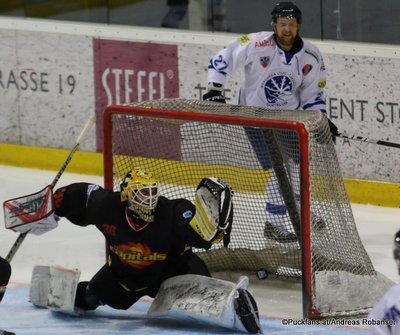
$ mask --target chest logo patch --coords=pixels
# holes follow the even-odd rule
[[[284,73],[275,73],[271,75],[264,81],[263,80],[262,87],[268,104],[272,104],[275,106],[283,106],[287,104],[286,98],[293,94],[293,92],[295,85],[293,80],[288,74]]]
[[[135,243],[131,242],[123,245],[110,246],[111,251],[117,255],[122,262],[134,268],[138,269],[142,269],[148,266],[150,266],[157,261],[163,261],[167,259],[167,254],[163,253],[154,252],[150,247],[145,244],[141,243]]]

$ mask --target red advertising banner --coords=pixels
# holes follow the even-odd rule
[[[93,39],[95,103],[97,125],[96,123],[97,151],[102,151],[103,144],[102,125],[102,113],[107,106],[115,104],[121,104],[166,98],[174,98],[179,97],[179,80],[177,50],[177,46],[164,44],[97,39]],[[171,138],[167,140],[171,142]]]

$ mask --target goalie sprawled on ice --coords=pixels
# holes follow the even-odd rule
[[[209,249],[213,244],[221,242],[228,246],[233,217],[232,190],[223,181],[215,178],[204,178],[196,189],[195,205],[184,199],[171,200],[159,195],[159,183],[152,175],[141,169],[135,169],[127,174],[121,185],[120,193],[106,190],[97,185],[82,183],[75,183],[54,191],[54,213],[48,210],[43,220],[43,227],[53,228],[57,217],[65,217],[74,224],[81,226],[95,225],[106,237],[108,252],[107,262],[89,282],[79,280],[79,271],[46,266],[38,266],[34,268],[30,293],[31,302],[35,305],[69,313],[77,313],[87,310],[93,310],[103,304],[118,309],[127,309],[143,296],[156,297],[149,311],[149,316],[178,315],[192,317],[229,328],[261,334],[256,303],[247,289],[247,282],[244,278],[237,284],[211,278],[205,263],[192,251],[191,247]],[[43,233],[44,229],[40,229],[42,222],[36,218],[34,222],[11,219],[6,216],[6,227],[21,232]],[[189,300],[201,303],[184,303]]]

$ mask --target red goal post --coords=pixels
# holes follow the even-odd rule
[[[231,243],[227,249],[217,245],[207,252],[197,251],[212,271],[240,271],[254,274],[259,268],[266,269],[271,276],[281,278],[296,278],[302,281],[303,293],[303,316],[309,318],[365,314],[392,283],[375,271],[358,235],[326,118],[319,112],[301,111],[271,110],[182,99],[165,99],[128,105],[108,106],[103,115],[104,143],[104,182],[106,188],[116,190],[127,171],[138,166],[153,172],[161,182],[163,195],[172,198],[182,197],[193,201],[195,188],[202,177],[220,177],[234,188],[234,216]],[[265,200],[274,197],[282,199],[288,210],[285,219],[285,227],[296,234],[297,241],[276,241],[265,234]],[[275,174],[279,187],[278,191],[267,191],[268,184]],[[311,222],[313,217],[322,218],[323,226],[317,229]],[[369,297],[354,298],[355,289]],[[266,147],[268,158],[263,157]],[[340,297],[333,297],[340,290]],[[375,291],[371,294],[371,284]]]

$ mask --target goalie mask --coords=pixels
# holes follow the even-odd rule
[[[147,222],[151,222],[154,221],[155,210],[159,196],[159,184],[153,175],[141,169],[134,169],[126,175],[125,179],[121,184],[121,201],[126,203],[129,209],[135,213],[140,218]]]

